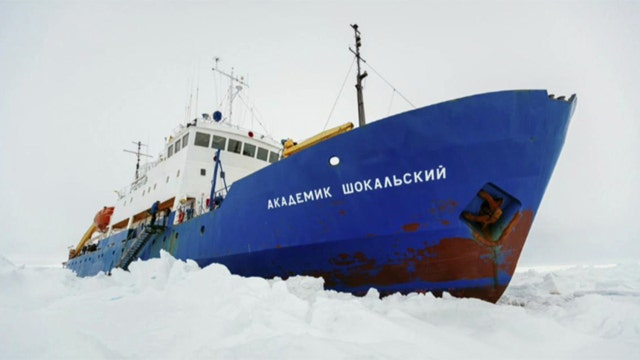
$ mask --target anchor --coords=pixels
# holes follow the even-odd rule
[[[496,199],[490,194],[484,190],[480,190],[478,194],[479,197],[484,200],[477,215],[469,212],[463,212],[462,216],[467,220],[480,224],[483,232],[488,226],[497,222],[501,217],[503,213],[501,207],[503,203],[503,198],[498,198]]]

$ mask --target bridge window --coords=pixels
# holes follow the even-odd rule
[[[181,148],[181,141],[179,138],[177,141],[176,139],[175,146],[175,153],[177,153]]]
[[[167,156],[168,158],[172,156],[174,153],[174,149],[173,145],[171,145],[168,147],[168,151]]]
[[[279,157],[278,154],[272,151],[271,150],[269,157],[269,161],[270,163],[274,163],[278,161]]]
[[[225,150],[226,141],[226,138],[221,136],[213,135],[213,139],[211,147],[217,149]]]
[[[260,147],[258,147],[257,154],[257,158],[261,160],[266,161],[268,160],[268,156],[269,152],[268,150]]]
[[[196,131],[195,138],[195,144],[196,146],[209,147],[210,139],[210,135],[205,133],[197,132]]]
[[[241,153],[242,143],[242,142],[233,139],[229,139],[228,147],[227,149],[228,151],[240,154]]]
[[[255,155],[256,150],[256,146],[252,144],[246,143],[244,144],[243,155],[248,156],[253,158]]]
[[[188,138],[189,134],[188,133],[184,135],[182,139],[182,147],[185,148],[188,144]]]

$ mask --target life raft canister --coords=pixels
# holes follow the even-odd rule
[[[115,208],[113,207],[105,207],[97,213],[94,218],[94,224],[99,231],[101,232],[105,232],[109,224]]]

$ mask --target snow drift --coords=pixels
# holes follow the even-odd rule
[[[381,299],[374,289],[364,297],[324,290],[322,278],[294,277],[287,280],[238,277],[216,263],[201,270],[193,261],[178,261],[164,252],[160,259],[131,263],[130,272],[115,270],[111,276],[103,275],[80,279],[67,269],[17,266],[0,256],[0,351],[3,358],[276,358],[280,359],[319,358],[408,358],[431,359],[456,358],[494,359],[509,358],[605,358],[640,359],[640,264],[624,264],[605,267],[572,267],[558,270],[534,269],[518,272],[502,299],[495,305],[474,299],[435,298],[429,294],[394,295]]]

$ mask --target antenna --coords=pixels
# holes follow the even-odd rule
[[[137,157],[136,169],[135,174],[135,180],[138,180],[139,176],[139,174],[140,160],[141,156],[152,157],[151,155],[141,153],[141,146],[143,146],[147,147],[149,145],[143,144],[139,141],[137,142],[133,141],[135,142],[131,142],[135,145],[137,145],[137,151],[135,151],[123,149],[124,152],[135,154]]]
[[[196,87],[196,91],[195,110],[195,115],[197,118],[198,110],[199,90],[199,79],[200,67],[199,65],[197,70]],[[192,119],[187,119],[187,121],[190,121]]]
[[[215,66],[212,70],[219,73],[224,76],[227,77],[230,81],[228,92],[229,100],[229,114],[228,119],[229,123],[231,123],[233,108],[233,101],[238,94],[243,88],[243,86],[248,88],[249,86],[245,80],[242,76],[239,78],[234,75],[234,68],[232,68],[230,74],[218,69],[218,63],[220,59],[217,56],[215,59]],[[238,84],[234,87],[234,83]]]
[[[188,101],[185,107],[185,112],[184,121],[186,122],[190,121],[193,101],[193,76],[190,80],[189,87],[189,92]]]
[[[213,77],[214,79],[214,88],[215,100],[215,104],[219,104],[219,97],[220,90],[218,82],[218,77],[215,76],[215,73]],[[220,58],[218,57],[214,57],[214,59],[215,63],[214,68],[218,68],[218,64],[220,60]]]
[[[356,87],[357,91],[358,113],[359,126],[361,127],[365,125],[365,117],[363,97],[362,88],[362,80],[368,75],[367,72],[361,73],[361,66],[360,62],[367,62],[363,59],[362,59],[360,54],[361,40],[360,32],[357,24],[353,24],[350,26],[354,29],[355,41],[355,45],[356,49],[355,51],[350,48],[348,49],[356,56],[357,62],[357,80]]]

